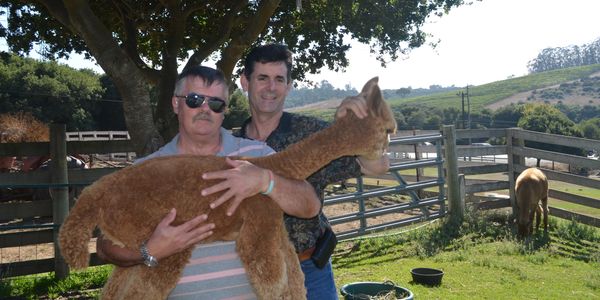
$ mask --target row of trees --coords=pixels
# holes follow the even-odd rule
[[[241,59],[252,46],[266,42],[285,42],[295,54],[294,78],[299,79],[324,67],[337,71],[348,66],[347,53],[351,39],[369,45],[382,64],[394,59],[426,43],[428,34],[421,29],[431,14],[441,15],[458,6],[464,4],[464,0],[373,0],[339,1],[334,4],[323,1],[270,0],[248,1],[137,1],[125,0],[103,1],[41,0],[6,0],[0,2],[1,13],[6,15],[6,22],[0,23],[0,38],[4,38],[12,52],[27,55],[37,46],[43,47],[39,53],[50,59],[65,57],[74,52],[93,57],[115,84],[122,98],[126,123],[137,153],[141,155],[154,151],[176,133],[177,123],[171,112],[171,97],[179,67],[182,61],[184,66],[196,65],[210,58],[216,59],[216,66],[228,76],[233,76]]]
[[[555,105],[543,103],[530,103],[526,104],[521,103],[506,106],[495,111],[487,109],[471,113],[470,128],[503,128],[518,127],[534,131],[595,139],[600,139],[600,107],[588,105],[583,106],[559,104]],[[433,130],[438,130],[441,125],[455,125],[462,129],[462,112],[456,107],[440,109],[436,107],[408,105],[404,104],[393,108],[394,113],[399,129],[404,130],[416,129]],[[572,120],[578,120],[577,124]]]
[[[113,83],[106,75],[100,75],[91,70],[76,70],[68,66],[49,61],[45,62],[29,58],[23,58],[17,55],[4,52],[0,54],[0,112],[8,114],[28,114],[45,124],[56,123],[66,124],[67,131],[116,130],[127,130],[121,97]],[[226,128],[238,127],[249,115],[248,102],[241,90],[236,90],[232,95],[224,124]],[[156,110],[157,97],[153,94],[151,105]]]
[[[536,58],[535,58],[528,63],[528,68],[530,73],[535,73],[571,67],[588,65],[600,63],[600,38],[591,43],[582,45],[581,46],[573,45],[565,47],[547,48],[541,51]]]
[[[326,80],[322,80],[313,87],[305,87],[295,88],[291,90],[286,100],[285,105],[286,108],[296,107],[318,102],[333,99],[342,99],[348,96],[356,95],[359,92],[353,87],[348,84],[342,89],[336,88]],[[382,90],[384,98],[389,99],[400,97],[401,99],[409,96],[414,97],[460,89],[454,86],[444,87],[437,85],[430,85],[429,88],[418,88],[414,89],[410,86],[397,89],[386,89]]]

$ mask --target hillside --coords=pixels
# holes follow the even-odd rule
[[[553,104],[560,102],[572,105],[600,105],[600,71],[589,75],[589,77],[550,86],[534,90],[517,93],[508,97],[486,106],[486,108],[494,110],[512,103],[525,102],[547,102]]]
[[[600,105],[600,64],[591,65],[544,72],[498,81],[478,86],[470,86],[469,91],[472,111],[477,111],[485,108],[494,110],[511,103],[526,102],[542,102],[555,103],[560,102],[573,105]],[[441,108],[452,107],[459,107],[462,99],[457,95],[457,91],[450,91],[423,96],[403,98],[387,98],[388,102],[393,106],[404,104],[409,104],[433,106]],[[288,111],[303,112],[307,113],[334,108],[340,103],[341,99],[333,99],[298,107],[287,109]]]

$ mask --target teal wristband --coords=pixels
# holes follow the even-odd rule
[[[267,190],[263,192],[260,193],[264,195],[268,195],[273,191],[274,185],[275,185],[273,172],[270,170],[268,170],[269,174],[269,184]]]

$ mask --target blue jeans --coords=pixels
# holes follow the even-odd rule
[[[333,276],[331,261],[326,264],[322,270],[316,267],[312,260],[308,259],[301,262],[301,268],[305,277],[305,286],[307,290],[307,300],[338,300],[338,295]]]

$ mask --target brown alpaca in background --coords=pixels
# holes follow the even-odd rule
[[[199,191],[218,182],[213,180],[205,181],[200,178],[203,173],[228,168],[223,157],[183,155],[152,159],[103,177],[84,190],[61,229],[59,238],[61,253],[72,268],[84,268],[89,262],[88,243],[96,226],[100,228],[106,238],[117,244],[136,251],[144,240],[148,238],[161,219],[174,207],[178,213],[173,225],[178,225],[202,213],[209,213],[208,222],[215,223],[214,234],[202,243],[220,240],[236,240],[236,250],[247,272],[249,280],[260,299],[305,299],[304,279],[295,250],[288,237],[283,221],[283,213],[277,204],[268,197],[258,194],[243,201],[232,217],[226,216],[226,205],[222,205],[213,210],[208,207],[220,194],[201,197]],[[360,155],[372,159],[381,157],[387,147],[390,133],[395,132],[396,124],[392,112],[384,101],[376,78],[372,78],[363,88],[361,94],[368,102],[369,116],[359,120],[353,113],[349,113],[329,127],[282,151],[266,157],[246,159],[256,165],[273,170],[277,174],[295,179],[304,179],[334,159],[348,155]],[[166,258],[154,269],[141,265],[125,268],[116,266],[102,293],[104,299],[164,299],[176,284],[192,251],[191,247],[182,252]]]
[[[542,212],[544,217],[543,221],[544,231],[547,232],[548,204],[548,181],[544,173],[540,170],[536,168],[528,168],[521,173],[516,180],[515,192],[518,211],[518,217],[517,219],[519,236],[526,237],[533,233],[533,220],[535,214],[536,220],[536,230],[539,230],[540,220]]]

